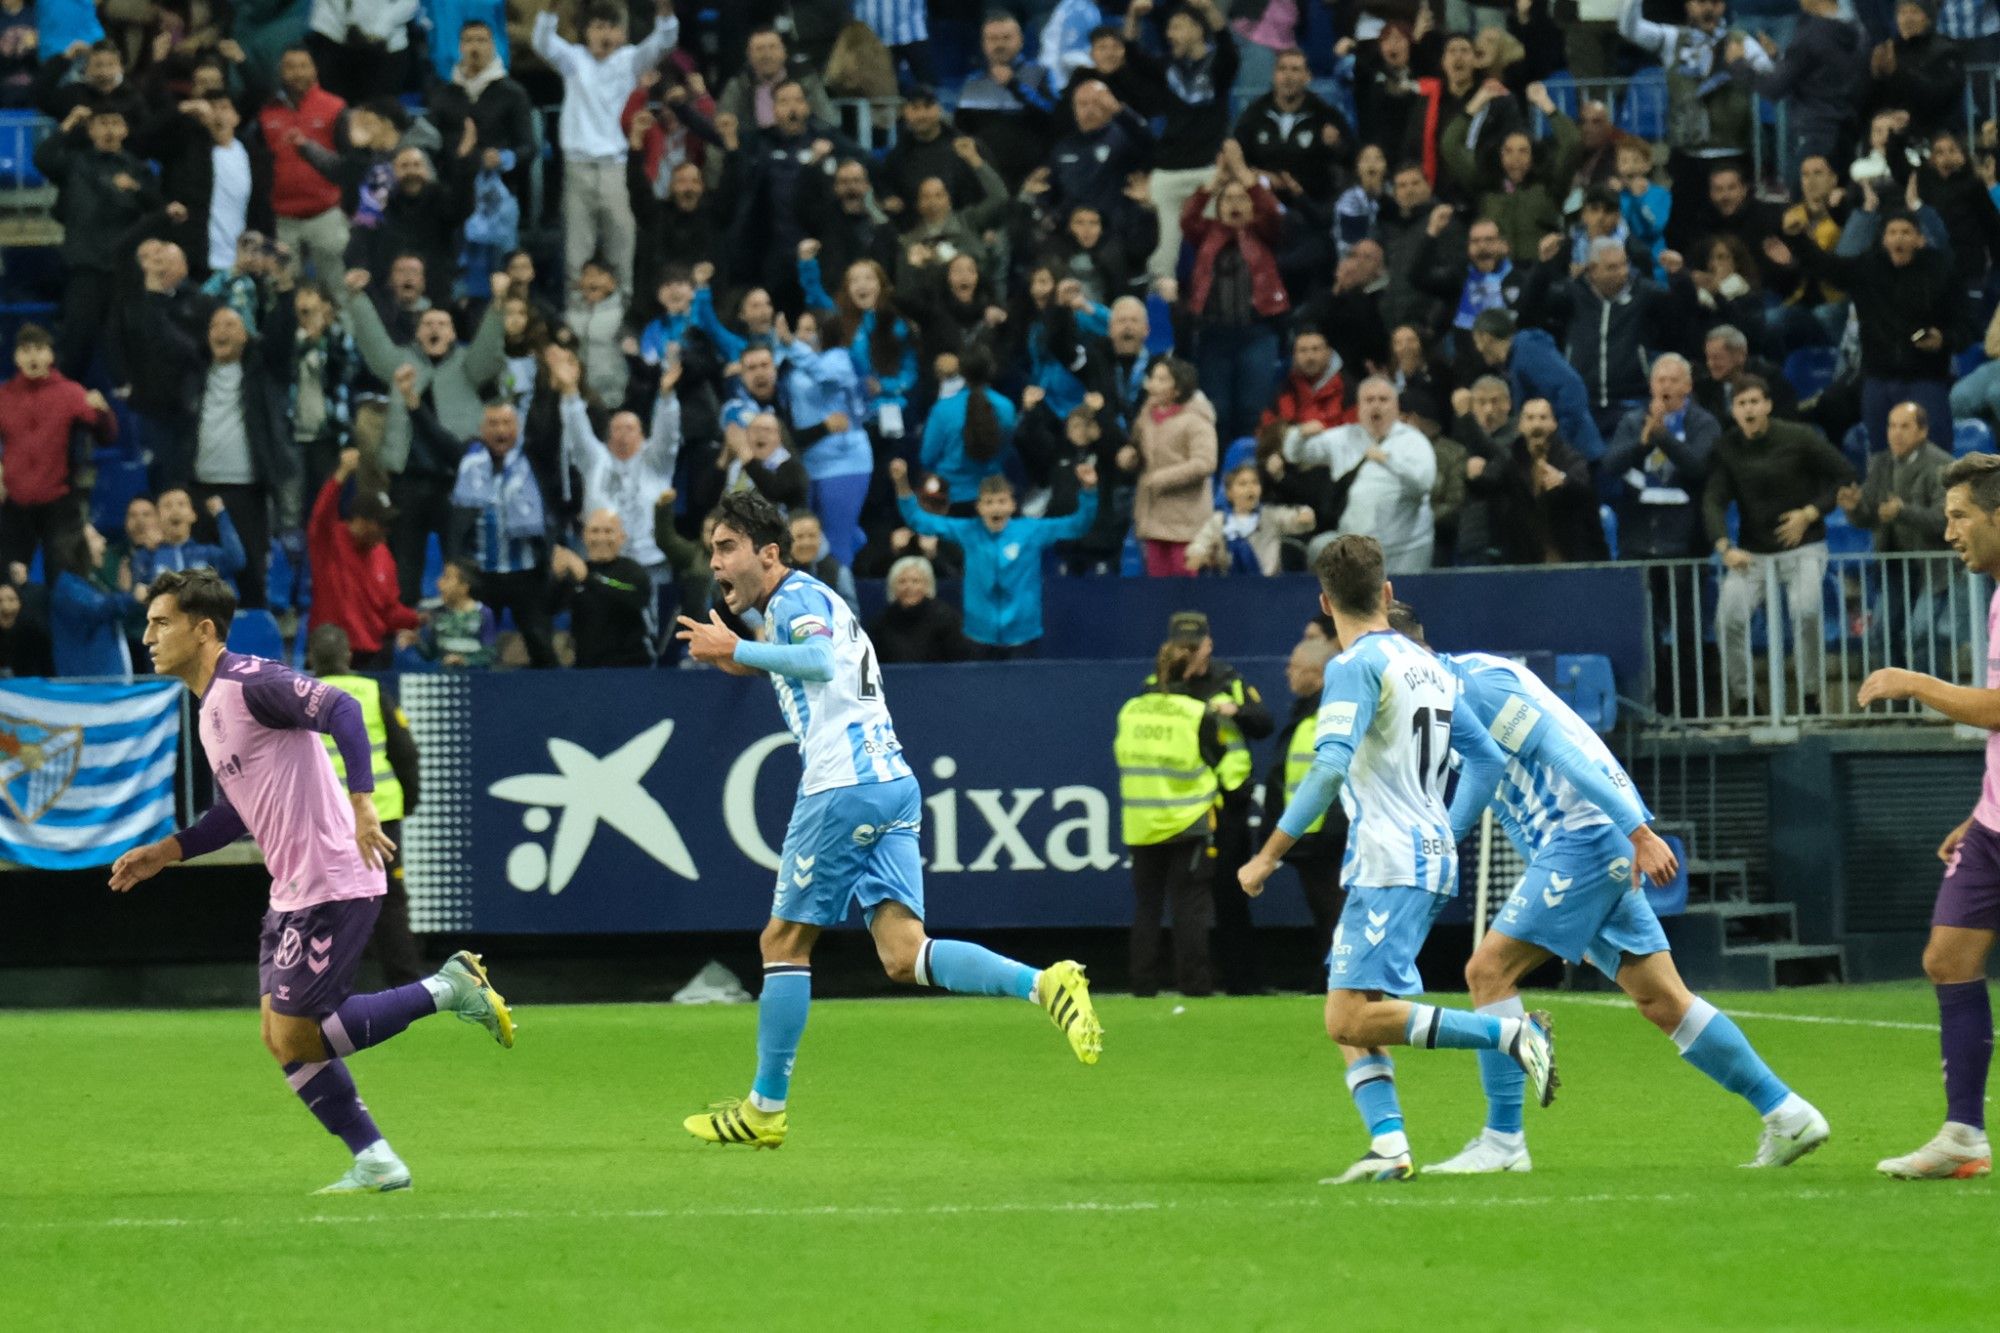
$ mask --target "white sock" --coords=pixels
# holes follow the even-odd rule
[[[1809,1104],[1796,1093],[1792,1091],[1774,1109],[1763,1117],[1766,1123],[1773,1126],[1784,1126],[1806,1119],[1811,1109]]]
[[[355,1160],[359,1163],[371,1165],[387,1165],[398,1160],[396,1155],[384,1139],[379,1138],[355,1155]]]
[[[750,1105],[760,1112],[768,1114],[782,1111],[786,1105],[786,1099],[781,1098],[775,1099],[764,1097],[752,1091],[747,1098]]]
[[[422,979],[421,983],[430,994],[437,1008],[441,1012],[447,1007],[447,1003],[455,997],[456,991],[454,985],[440,974],[434,974]]]
[[[1494,1145],[1510,1149],[1517,1149],[1525,1147],[1525,1131],[1503,1132],[1486,1127],[1483,1131],[1484,1138]]]
[[[1397,1156],[1409,1152],[1409,1146],[1406,1134],[1402,1129],[1375,1135],[1371,1138],[1371,1151],[1381,1156]]]
[[[1943,1128],[1944,1132],[1953,1136],[1967,1146],[1987,1143],[1987,1136],[1985,1130],[1959,1122],[1945,1121]]]

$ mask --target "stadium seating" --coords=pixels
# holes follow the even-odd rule
[[[1563,654],[1556,657],[1556,691],[1597,733],[1604,734],[1616,728],[1618,717],[1618,699],[1614,674],[1609,658],[1594,654]]]
[[[1952,451],[1955,457],[1963,457],[1969,454],[1994,452],[1994,441],[1991,429],[1984,421],[1976,418],[1962,418],[1954,421]]]
[[[267,609],[244,609],[238,611],[231,625],[226,647],[232,652],[256,656],[282,662],[288,660],[283,637],[275,619]]]
[[[1786,359],[1783,369],[1784,377],[1802,400],[1818,395],[1832,383],[1838,362],[1837,350],[1830,347],[1804,347],[1793,351]]]

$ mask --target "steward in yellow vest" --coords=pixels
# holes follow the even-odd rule
[[[311,632],[307,664],[312,675],[354,697],[361,707],[370,742],[375,784],[373,799],[385,833],[397,848],[387,867],[387,893],[369,948],[378,955],[390,984],[399,986],[419,979],[430,970],[423,966],[409,923],[408,900],[404,874],[402,818],[416,808],[418,797],[418,753],[403,713],[376,678],[352,674],[350,642],[345,631],[336,625],[323,625]],[[337,775],[345,779],[344,761],[329,736],[324,738]]]
[[[1160,987],[1165,910],[1172,903],[1176,987],[1186,995],[1209,995],[1214,987],[1207,937],[1214,918],[1209,886],[1209,844],[1220,787],[1215,768],[1224,755],[1216,718],[1204,703],[1180,691],[1195,656],[1193,645],[1169,642],[1159,651],[1155,687],[1127,702],[1119,711],[1114,751],[1119,771],[1123,838],[1130,850],[1135,898],[1135,917],[1130,944],[1134,994],[1156,994]]]

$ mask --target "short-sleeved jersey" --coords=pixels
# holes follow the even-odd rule
[[[272,878],[271,909],[289,911],[325,902],[382,895],[387,889],[383,869],[366,866],[356,845],[353,809],[318,733],[340,690],[264,659],[225,652],[199,705],[199,734],[218,789],[257,842]]]
[[[879,667],[871,641],[839,594],[810,575],[794,570],[785,577],[766,604],[764,634],[770,643],[801,645],[818,636],[828,639],[832,649],[834,671],[830,681],[810,681],[773,673],[772,679],[784,721],[800,746],[803,771],[802,792],[807,795],[834,788],[887,782],[911,775],[888,710]]]
[[[1532,671],[1516,661],[1486,653],[1463,653],[1444,658],[1463,683],[1464,704],[1484,724],[1507,757],[1507,768],[1494,801],[1508,837],[1528,856],[1542,850],[1559,832],[1651,820],[1625,771],[1599,736]],[[1580,793],[1561,769],[1568,764],[1587,764],[1600,770],[1627,802],[1624,809],[1607,811]]]
[[[1327,665],[1315,736],[1315,755],[1345,773],[1339,796],[1350,823],[1341,881],[1348,888],[1412,887],[1448,897],[1456,892],[1457,851],[1445,801],[1459,684],[1455,676],[1431,653],[1391,630],[1364,635]]]

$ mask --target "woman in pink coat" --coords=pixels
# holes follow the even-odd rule
[[[1134,531],[1143,544],[1147,574],[1154,577],[1191,575],[1186,562],[1186,546],[1200,532],[1213,510],[1213,482],[1218,463],[1218,442],[1213,407],[1199,390],[1194,366],[1179,358],[1165,355],[1154,362],[1145,381],[1147,398],[1132,429],[1132,442],[1120,455],[1121,466],[1140,470],[1133,506]]]

